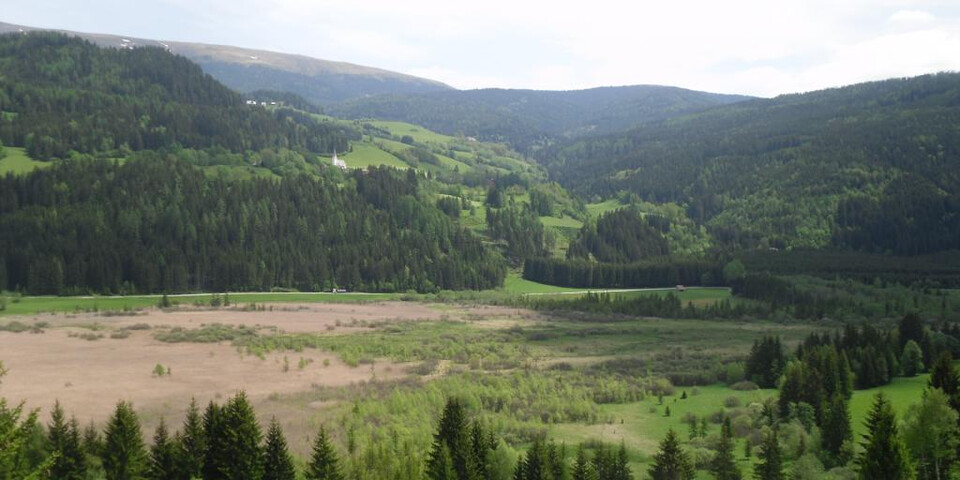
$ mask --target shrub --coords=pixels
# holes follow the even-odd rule
[[[742,406],[742,402],[740,398],[735,396],[728,396],[724,401],[724,406],[728,408],[737,408]]]
[[[741,381],[734,384],[729,387],[732,389],[738,391],[751,391],[758,390],[759,386],[755,383],[750,381]]]

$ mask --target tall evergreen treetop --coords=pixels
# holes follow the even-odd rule
[[[874,403],[865,422],[868,431],[865,435],[862,444],[863,450],[857,460],[859,469],[858,476],[859,480],[906,480],[912,478],[912,469],[906,449],[899,435],[895,414],[891,405],[884,394],[880,392],[875,397]]]
[[[280,425],[276,418],[273,417],[268,428],[264,456],[264,474],[261,480],[296,480],[296,473],[292,458],[288,450],[286,439],[285,439]]]
[[[685,452],[681,448],[675,432],[671,429],[660,444],[660,448],[654,457],[654,462],[648,471],[649,476],[654,480],[692,480],[695,476],[696,472],[691,461]]]
[[[314,443],[311,459],[309,463],[305,477],[308,480],[345,480],[341,470],[338,457],[332,445],[324,427],[321,425],[316,439]]]
[[[136,480],[142,478],[148,466],[148,460],[142,436],[139,420],[130,403],[120,401],[108,422],[104,439],[103,464],[107,480]]]

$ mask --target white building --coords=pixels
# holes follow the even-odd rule
[[[332,164],[337,167],[341,168],[342,170],[346,170],[347,166],[345,162],[339,158],[335,150],[334,153],[332,157]]]

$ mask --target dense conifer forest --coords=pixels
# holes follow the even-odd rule
[[[41,160],[69,157],[73,152],[123,156],[128,152],[178,146],[192,148],[220,147],[236,153],[267,148],[286,148],[315,154],[347,150],[348,140],[358,134],[343,127],[318,122],[306,115],[283,109],[273,111],[245,104],[243,97],[223,86],[190,61],[159,48],[103,49],[79,39],[51,33],[32,33],[28,35],[4,35],[0,36],[0,120],[0,141],[9,146],[25,147],[31,157]]]
[[[435,206],[417,198],[418,176],[411,170],[405,174],[386,168],[358,171],[344,178],[337,173],[315,179],[303,174],[276,181],[267,179],[234,181],[207,177],[202,170],[172,156],[145,152],[121,164],[105,160],[65,161],[51,169],[0,179],[0,251],[4,252],[0,270],[3,288],[39,294],[267,290],[278,287],[315,291],[334,287],[375,291],[434,291],[440,289],[483,289],[498,286],[504,277],[504,262]]]

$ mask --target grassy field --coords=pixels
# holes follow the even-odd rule
[[[407,135],[413,138],[415,142],[426,143],[447,143],[455,139],[454,138],[431,131],[423,127],[407,123],[394,121],[371,121],[370,123],[379,128],[388,130],[394,135],[398,137],[402,137]]]
[[[351,152],[340,155],[340,158],[351,168],[365,168],[369,166],[376,166],[383,165],[403,169],[409,168],[410,166],[393,155],[371,144],[365,143],[353,143]]]
[[[611,199],[600,203],[591,203],[586,205],[586,209],[588,214],[595,218],[606,212],[615,210],[624,206],[616,199]]]
[[[0,311],[0,315],[32,315],[45,313],[89,311],[109,311],[147,308],[156,306],[161,295],[143,295],[139,296],[42,297],[25,297],[8,300],[5,310]],[[366,302],[398,299],[401,294],[371,294],[349,293],[341,294],[319,293],[229,293],[230,302],[238,304],[251,303],[339,303]],[[170,295],[171,302],[183,304],[209,303],[213,294]]]
[[[28,156],[23,148],[11,147],[2,147],[6,155],[0,161],[0,175],[4,175],[8,173],[19,174],[27,173],[35,169],[48,167],[53,164],[50,162],[37,161],[33,160]]]
[[[580,229],[584,223],[570,216],[562,218],[554,217],[540,217],[541,223],[546,227],[568,228],[575,229]]]
[[[899,377],[886,386],[865,390],[855,391],[850,403],[850,410],[853,421],[852,426],[855,433],[858,437],[865,432],[866,428],[863,421],[866,417],[873,403],[874,397],[878,392],[883,392],[891,402],[899,420],[903,421],[903,416],[912,404],[919,402],[921,395],[927,384],[930,375],[920,375],[912,378],[905,378]]]
[[[525,294],[532,293],[554,293],[582,291],[582,289],[561,287],[554,286],[538,283],[523,279],[519,272],[510,272],[507,276],[504,282],[504,291],[511,293]]]

